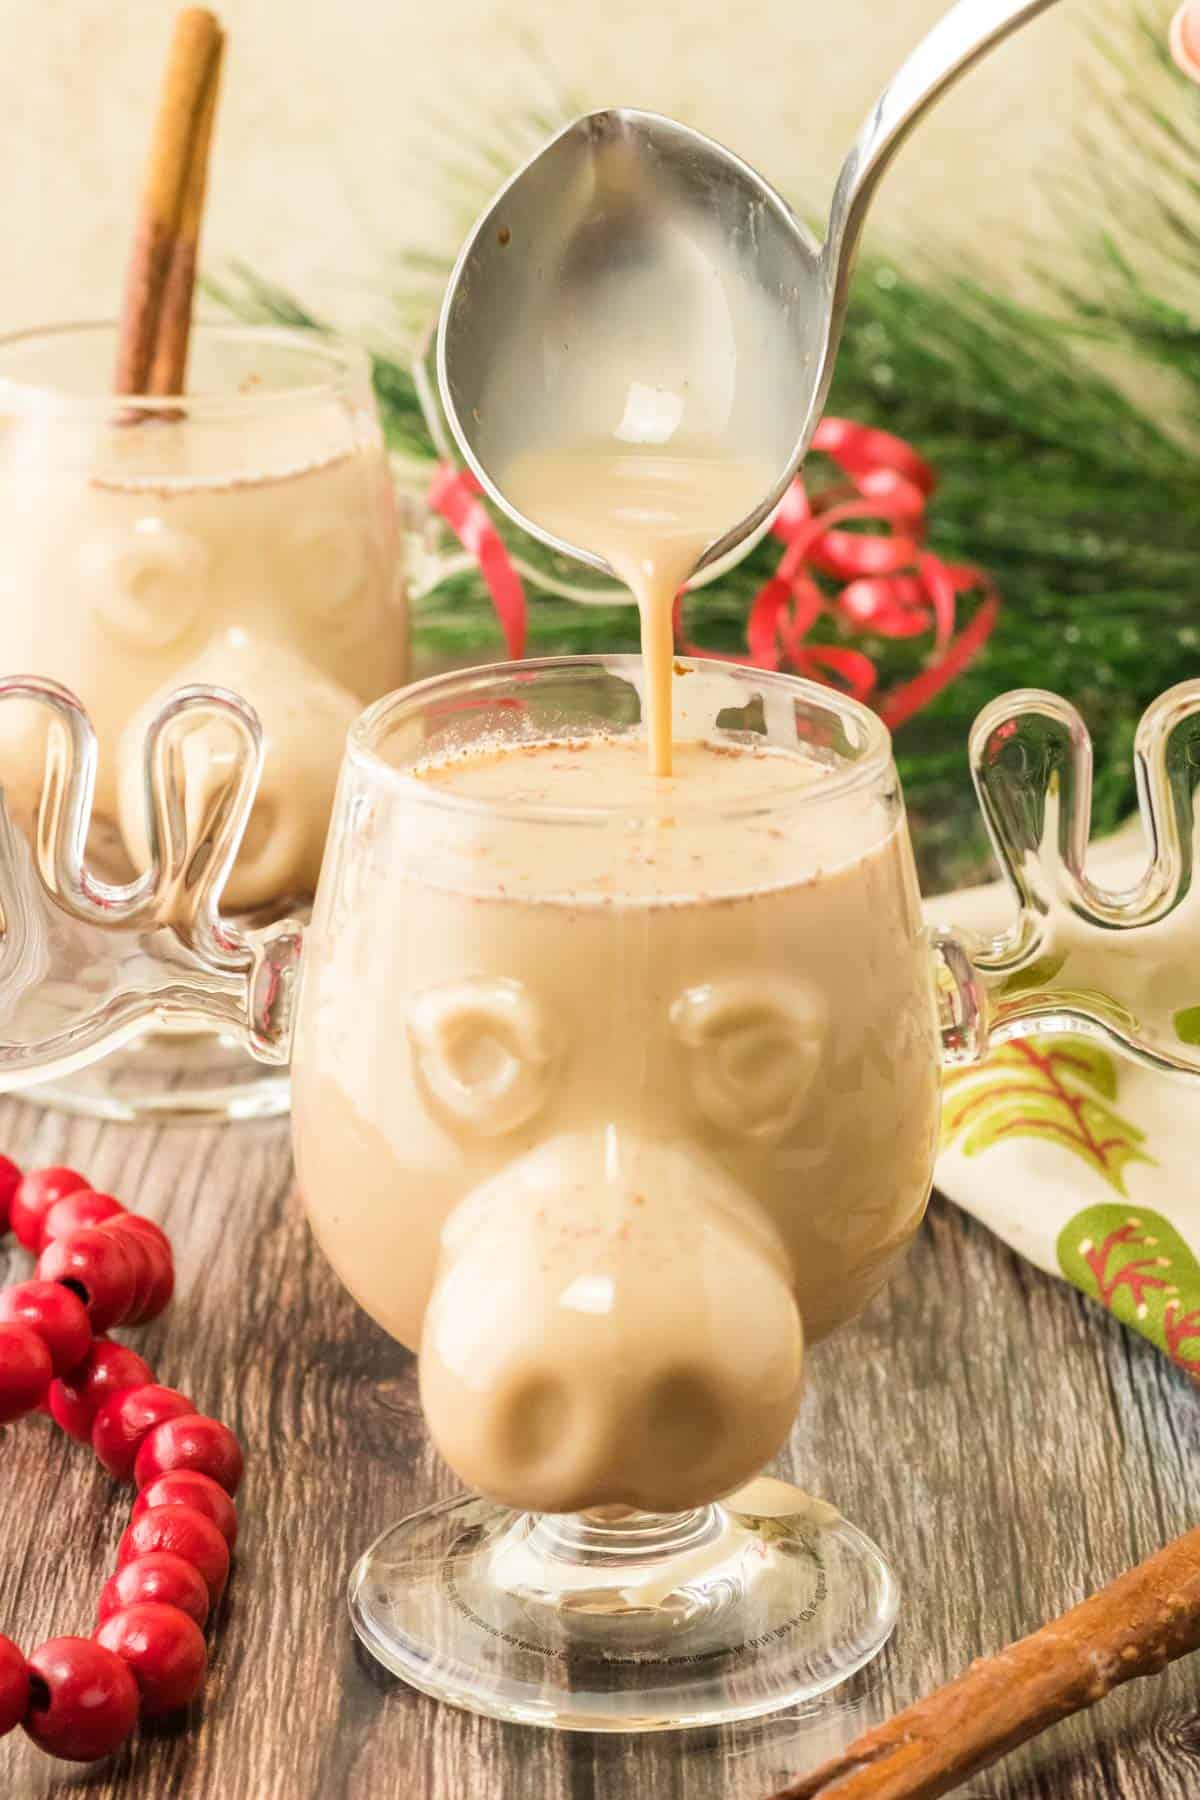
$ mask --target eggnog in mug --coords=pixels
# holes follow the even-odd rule
[[[423,1406],[437,1444],[467,1484],[515,1506],[556,1513],[607,1503],[673,1512],[727,1492],[756,1473],[786,1439],[798,1402],[804,1347],[859,1310],[884,1280],[918,1225],[928,1194],[937,1112],[936,1044],[929,952],[895,788],[857,787],[819,755],[752,745],[745,733],[676,740],[671,778],[650,774],[644,737],[582,730],[550,740],[477,742],[387,770],[387,802],[352,796],[353,854],[332,848],[309,941],[294,1065],[297,1165],[311,1220],[327,1256],[360,1303],[392,1334],[419,1351]]]

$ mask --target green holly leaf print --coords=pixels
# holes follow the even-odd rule
[[[962,1153],[971,1157],[1011,1138],[1032,1137],[1054,1142],[1076,1154],[1119,1194],[1125,1194],[1124,1169],[1132,1162],[1154,1162],[1143,1148],[1145,1134],[1115,1110],[1118,1077],[1114,1059],[1089,1039],[1057,1036],[1011,1041],[992,1054],[983,1066],[951,1071],[946,1075],[941,1140],[943,1149],[961,1138]]]
[[[1192,1006],[1176,1012],[1173,1021],[1177,1036],[1181,1042],[1191,1046],[1200,1045],[1200,1006]]]
[[[1170,1222],[1156,1211],[1107,1202],[1076,1214],[1061,1231],[1055,1248],[1063,1276],[1163,1350],[1192,1377],[1200,1382],[1200,1261]]]

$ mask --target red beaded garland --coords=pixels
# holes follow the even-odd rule
[[[173,1504],[185,1505],[211,1519],[225,1538],[232,1553],[237,1537],[237,1522],[236,1509],[228,1492],[209,1475],[191,1468],[179,1468],[150,1480],[148,1485],[142,1486],[132,1511],[131,1519],[136,1519],[152,1507]]]
[[[147,1239],[126,1231],[119,1231],[119,1220],[101,1221],[101,1227],[116,1236],[133,1270],[133,1291],[122,1323],[131,1327],[147,1322],[151,1315],[149,1308],[156,1287],[158,1252],[152,1249]]]
[[[160,1314],[172,1298],[174,1286],[173,1256],[166,1239],[151,1222],[123,1212],[102,1222],[101,1228],[117,1236],[134,1265],[136,1277],[135,1291],[126,1323],[132,1325],[148,1322]]]
[[[126,1664],[112,1651],[88,1638],[66,1636],[47,1641],[29,1658],[30,1704],[21,1725],[38,1746],[65,1760],[89,1762],[112,1752],[129,1736],[137,1720],[139,1698],[136,1683]]]
[[[22,1178],[21,1169],[10,1159],[0,1154],[0,1238],[8,1231],[11,1206],[14,1197]],[[9,1641],[0,1639],[0,1645]]]
[[[217,1420],[193,1412],[161,1423],[145,1436],[136,1454],[134,1477],[139,1489],[166,1473],[189,1470],[208,1475],[231,1496],[235,1494],[241,1478],[243,1462],[241,1449],[234,1435]]]
[[[149,1509],[128,1526],[118,1548],[118,1567],[150,1552],[167,1551],[181,1556],[199,1570],[207,1585],[211,1603],[215,1605],[224,1590],[229,1568],[229,1550],[225,1539],[213,1521],[188,1506],[170,1504]]]
[[[25,1717],[29,1703],[29,1677],[26,1662],[18,1647],[10,1638],[0,1635],[0,1738],[14,1729]]]
[[[37,1272],[39,1279],[61,1282],[71,1287],[84,1301],[94,1330],[98,1332],[123,1323],[129,1317],[136,1291],[137,1273],[131,1254],[117,1235],[98,1226],[81,1228],[47,1245],[39,1258]]]
[[[39,1335],[28,1324],[0,1324],[0,1424],[8,1423],[36,1407],[47,1390],[53,1371],[50,1353]]]
[[[203,1627],[211,1610],[207,1584],[195,1566],[174,1552],[153,1550],[125,1564],[109,1579],[101,1593],[97,1608],[98,1623],[102,1624],[113,1614],[142,1601],[159,1601],[178,1608]]]
[[[207,1665],[207,1651],[201,1630],[193,1619],[173,1605],[144,1600],[113,1614],[95,1633],[95,1640],[124,1660],[138,1686],[143,1717],[156,1717],[188,1706],[202,1685]]]
[[[143,1439],[162,1421],[192,1413],[195,1407],[187,1397],[177,1391],[153,1383],[136,1389],[117,1393],[104,1404],[97,1413],[92,1428],[92,1447],[103,1466],[117,1479],[128,1479],[134,1475],[135,1459]]]
[[[96,1338],[87,1357],[69,1379],[52,1381],[49,1393],[49,1410],[56,1423],[71,1436],[90,1445],[95,1415],[108,1399],[118,1392],[151,1384],[154,1377],[149,1365],[130,1348],[107,1338]]]
[[[9,1225],[23,1247],[36,1255],[41,1251],[43,1225],[46,1213],[62,1197],[90,1185],[85,1177],[66,1167],[53,1166],[25,1174],[18,1183],[11,1199]]]
[[[161,1228],[94,1190],[78,1172],[58,1167],[23,1174],[13,1161],[0,1155],[0,1237],[11,1226],[24,1246],[39,1256],[36,1278],[0,1291],[0,1425],[40,1408],[71,1436],[91,1443],[107,1468],[127,1478],[136,1468],[141,1492],[119,1550],[119,1567],[101,1592],[95,1636],[51,1639],[26,1659],[11,1640],[0,1635],[0,1738],[19,1725],[46,1751],[67,1760],[90,1761],[110,1753],[132,1732],[138,1716],[153,1717],[188,1705],[202,1684],[208,1662],[202,1628],[225,1585],[238,1522],[232,1498],[243,1469],[238,1440],[218,1421],[197,1413],[187,1396],[156,1384],[149,1365],[133,1351],[98,1334],[113,1324],[141,1324],[162,1312],[174,1289],[170,1244]]]
[[[158,1245],[168,1262],[173,1264],[173,1255],[169,1241],[162,1229],[153,1221],[141,1215],[124,1210],[120,1219],[120,1228],[124,1231],[138,1235]],[[106,1222],[106,1229],[110,1227]]]
[[[40,1248],[83,1227],[101,1224],[126,1210],[114,1197],[83,1188],[55,1202],[43,1216]]]
[[[26,1325],[36,1332],[49,1352],[55,1377],[67,1376],[80,1367],[92,1346],[92,1329],[85,1309],[75,1293],[57,1283],[36,1280],[19,1283],[0,1292],[0,1322]]]

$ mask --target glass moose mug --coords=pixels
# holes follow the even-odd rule
[[[365,355],[323,334],[244,325],[198,325],[193,334],[188,400],[141,396],[114,405],[110,390],[116,327],[93,323],[25,332],[0,341],[0,667],[55,678],[76,692],[90,711],[99,749],[90,855],[113,880],[143,866],[142,751],[147,723],[169,694],[193,681],[228,686],[252,701],[263,729],[264,772],[225,899],[238,917],[278,918],[311,901],[333,801],[342,741],[361,708],[408,679],[408,651],[402,547],[393,488]],[[209,1032],[155,1033],[94,1072],[76,1072],[43,1096],[70,1109],[120,1116],[188,1111],[231,1116],[271,1113],[287,1105],[286,1081]],[[0,757],[11,815],[27,825],[36,806],[44,767],[43,726],[36,711],[9,707],[0,723]],[[203,743],[192,741],[190,780],[201,789],[207,776]]]
[[[30,677],[0,681],[0,702],[40,704],[48,720],[45,782],[32,841],[0,810],[0,1088],[16,1088],[82,1067],[152,1022],[219,1025],[277,1068],[291,1060],[297,1170],[314,1231],[339,1276],[369,1313],[419,1354],[422,1401],[435,1443],[474,1493],[401,1522],[365,1553],[350,1581],[355,1629],[380,1660],[420,1689],[488,1715],[564,1728],[644,1730],[761,1715],[832,1687],[877,1653],[896,1618],[896,1587],[883,1553],[839,1512],[759,1473],[786,1441],[798,1402],[806,1346],[855,1314],[882,1285],[921,1222],[933,1174],[940,1062],[975,1059],[997,1040],[1038,1031],[1091,1032],[1159,1069],[1198,1072],[1200,1051],[1175,1030],[1200,935],[1192,878],[1200,682],[1173,689],[1147,712],[1136,744],[1148,867],[1135,891],[1106,893],[1086,876],[1091,745],[1068,704],[1032,690],[998,700],[978,720],[970,752],[979,795],[1017,907],[1005,937],[974,946],[925,929],[887,731],[867,709],[797,678],[711,662],[681,663],[674,696],[677,741],[780,751],[820,768],[820,780],[765,786],[761,801],[725,805],[681,782],[668,818],[604,800],[555,807],[511,791],[503,804],[422,777],[471,749],[641,739],[640,660],[592,657],[508,665],[435,677],[374,703],[350,730],[311,924],[231,925],[219,909],[262,766],[262,730],[247,703],[211,686],[177,692],[151,722],[143,751],[148,869],[127,885],[106,884],[86,862],[97,748],[86,713],[66,689]],[[223,777],[185,806],[189,738],[218,734]]]

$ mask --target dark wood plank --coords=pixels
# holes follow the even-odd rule
[[[160,1377],[229,1420],[247,1442],[248,1468],[237,1571],[214,1640],[213,1678],[190,1729],[150,1731],[110,1765],[79,1772],[41,1757],[18,1733],[0,1745],[0,1794],[24,1799],[81,1790],[102,1800],[182,1794],[233,1800],[666,1800],[753,1800],[982,1653],[1035,1626],[1196,1520],[1200,1442],[1200,1395],[1157,1355],[1060,1285],[1041,1276],[948,1206],[936,1205],[908,1266],[862,1320],[811,1355],[811,1384],[788,1458],[795,1480],[830,1497],[889,1548],[905,1584],[903,1620],[886,1655],[831,1703],[730,1732],[643,1739],[567,1738],[489,1724],[428,1703],[379,1670],[355,1645],[344,1610],[344,1579],[355,1556],[387,1523],[452,1487],[422,1433],[412,1360],[356,1311],[312,1245],[293,1191],[285,1127],[144,1130],[63,1122],[12,1101],[0,1106],[0,1144],[24,1162],[68,1160],[168,1226],[179,1255],[180,1299],[144,1343]],[[112,1485],[87,1454],[37,1419],[0,1433],[0,1625],[29,1648],[49,1633],[84,1629],[126,1519],[131,1494]],[[1060,1727],[961,1790],[967,1800],[1193,1800],[1200,1791],[1200,1711],[1196,1668],[1182,1667]],[[21,1259],[0,1257],[0,1280],[13,1279]]]

